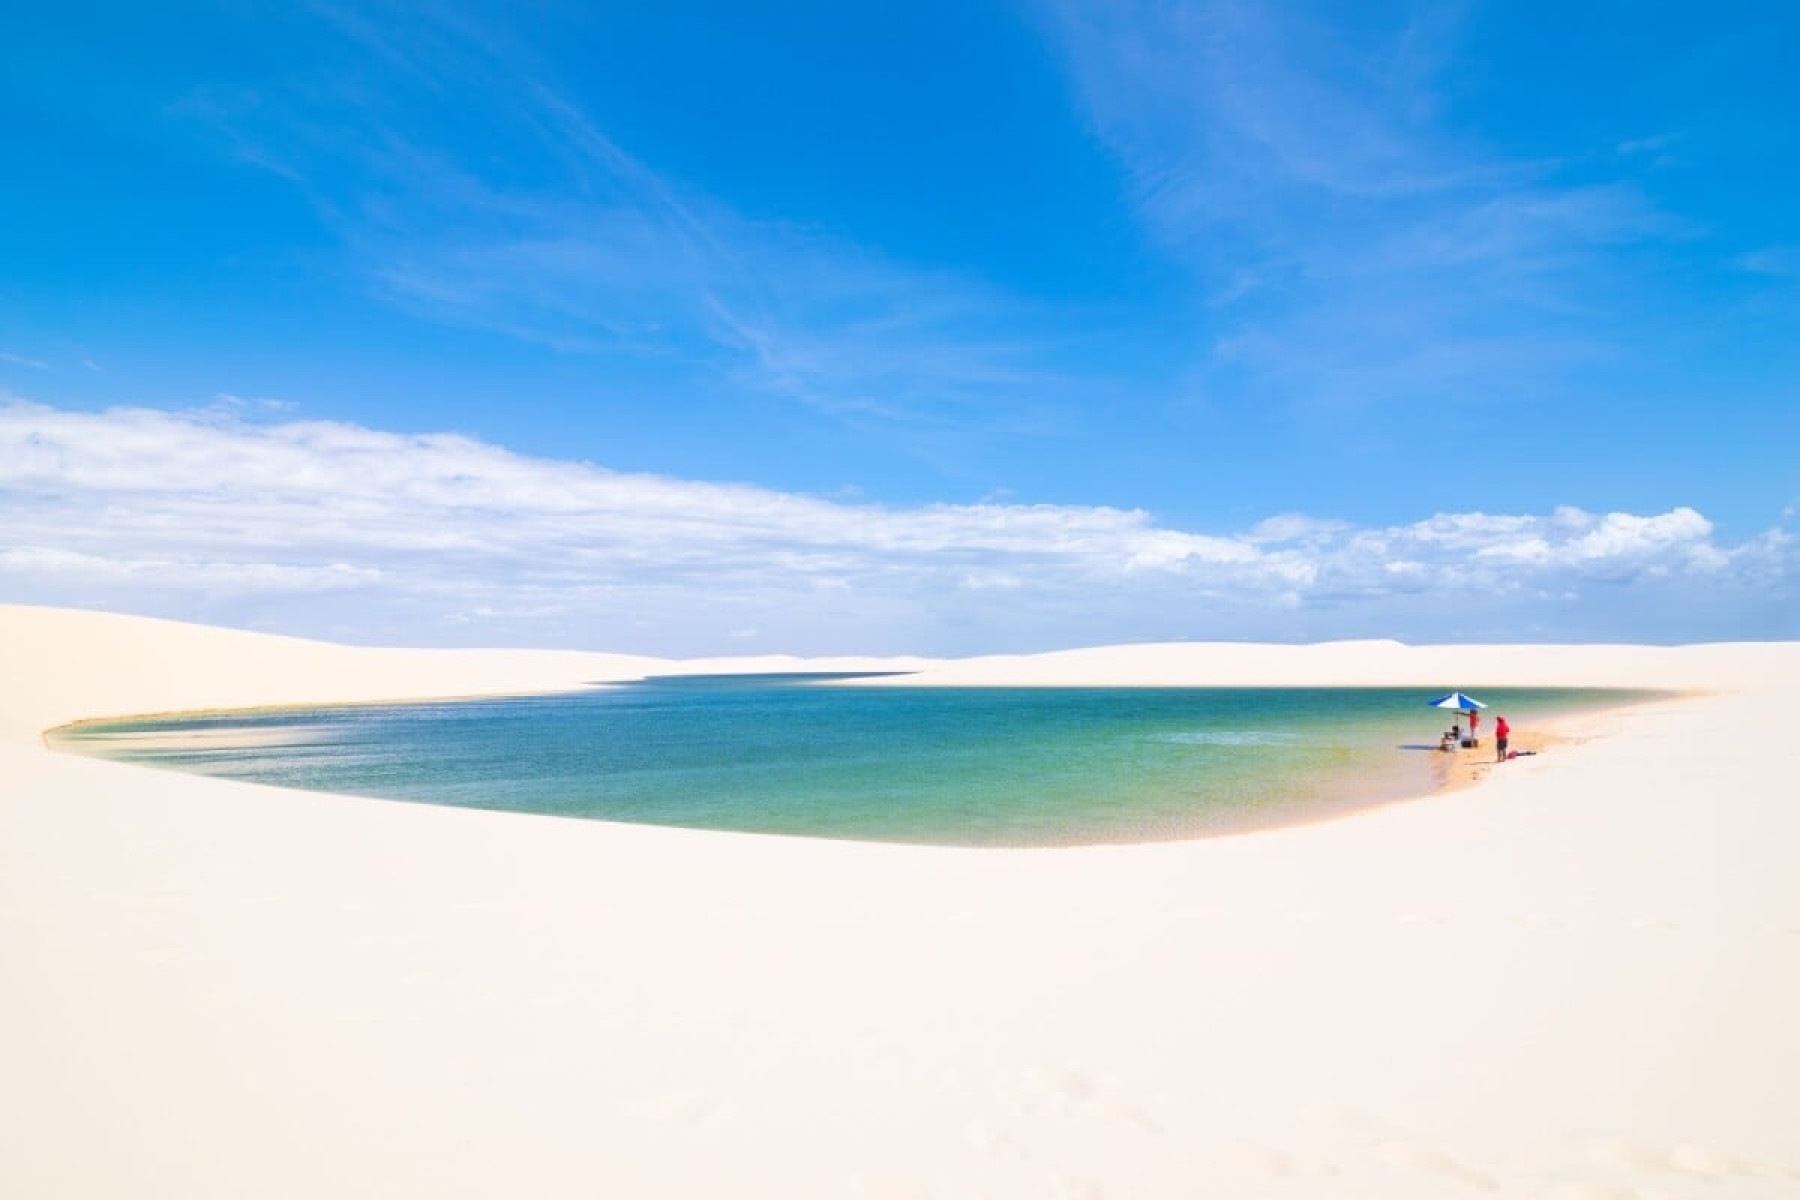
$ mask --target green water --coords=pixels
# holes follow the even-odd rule
[[[827,686],[816,676],[665,678],[567,695],[444,703],[282,710],[81,724],[57,734],[58,748],[163,767],[290,787],[450,805],[662,825],[934,844],[1028,846],[1176,839],[1309,819],[1352,804],[1428,793],[1446,762],[1435,746],[1448,718],[1423,706],[1434,692],[1419,689],[909,688]],[[1495,689],[1476,693],[1523,732],[1554,715],[1636,699],[1622,692]]]

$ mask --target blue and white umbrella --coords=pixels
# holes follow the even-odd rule
[[[1428,702],[1429,707],[1466,713],[1470,713],[1486,708],[1485,704],[1457,691]]]

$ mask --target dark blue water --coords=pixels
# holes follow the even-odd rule
[[[823,686],[818,676],[665,678],[567,695],[442,703],[283,710],[83,724],[59,733],[59,748],[159,766],[284,786],[442,804],[663,825],[937,844],[1037,846],[1193,837],[1317,817],[1345,805],[1427,793],[1446,762],[1434,749],[1446,716],[1423,707],[1432,692],[1420,689],[938,688]],[[1626,692],[1509,689],[1480,693],[1521,731],[1556,714],[1632,699]]]

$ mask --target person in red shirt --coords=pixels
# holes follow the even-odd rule
[[[1502,761],[1506,759],[1510,730],[1510,726],[1503,716],[1496,717],[1495,734],[1497,756],[1495,761]]]
[[[1478,730],[1480,717],[1478,711],[1472,710],[1469,713],[1469,730],[1471,742],[1478,747],[1479,744],[1479,737]]]

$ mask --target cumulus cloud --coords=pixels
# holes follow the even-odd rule
[[[1171,529],[1143,510],[1091,506],[997,503],[890,506],[611,470],[595,464],[530,457],[456,433],[393,433],[330,421],[251,422],[236,406],[179,412],[123,408],[88,414],[16,402],[0,409],[0,598],[99,605],[369,640],[551,642],[692,653],[753,639],[784,650],[868,649],[954,651],[1137,638],[1408,631],[1377,623],[1411,597],[1453,612],[1515,598],[1514,620],[1539,596],[1562,596],[1594,583],[1628,590],[1792,586],[1797,555],[1780,530],[1738,545],[1721,544],[1712,523],[1689,506],[1647,515],[1560,508],[1548,514],[1445,513],[1378,529],[1287,513],[1235,532]]]

